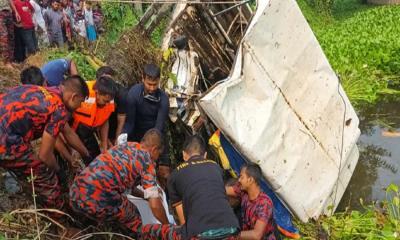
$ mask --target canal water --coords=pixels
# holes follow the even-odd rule
[[[377,200],[384,200],[386,196],[385,193],[385,187],[392,183],[400,185],[400,137],[384,137],[382,133],[389,130],[394,131],[400,131],[400,104],[393,101],[385,101],[371,107],[368,107],[358,113],[360,120],[360,125],[361,135],[358,142],[358,146],[360,151],[360,157],[351,180],[338,208],[338,211],[343,210],[347,207],[360,210],[362,207],[360,203],[360,198],[365,203],[370,203]]]

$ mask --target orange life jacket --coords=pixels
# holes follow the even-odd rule
[[[112,101],[101,108],[98,108],[96,102],[96,94],[93,87],[96,81],[86,81],[89,91],[89,96],[73,114],[74,121],[72,127],[76,130],[79,124],[83,124],[90,127],[98,127],[104,124],[109,118],[112,113],[115,109],[114,101]]]

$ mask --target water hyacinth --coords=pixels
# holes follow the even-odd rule
[[[337,1],[335,8],[331,17],[320,16],[317,12],[312,10],[305,0],[300,0],[298,2],[311,26],[333,68],[341,78],[342,84],[347,94],[352,102],[356,106],[361,103],[374,103],[379,99],[380,95],[387,94],[400,94],[397,90],[388,88],[388,83],[390,82],[395,85],[400,85],[400,79],[398,75],[400,71],[400,61],[398,58],[400,46],[400,25],[396,23],[400,17],[400,6],[382,6],[372,7],[368,5],[362,5],[356,0],[347,0]]]

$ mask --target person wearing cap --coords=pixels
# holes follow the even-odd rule
[[[126,97],[126,101],[127,105],[126,110],[126,120],[121,133],[117,139],[117,144],[119,145],[128,141],[140,142],[141,139],[148,130],[154,128],[164,133],[166,123],[169,111],[169,102],[168,97],[164,91],[159,88],[160,78],[160,68],[153,64],[146,64],[144,67],[144,73],[142,77],[142,82],[133,86],[129,91]],[[168,155],[168,149],[165,148],[164,152],[160,158],[157,172],[161,174],[164,181],[168,176],[170,171],[170,161]],[[165,185],[162,180],[161,185]]]

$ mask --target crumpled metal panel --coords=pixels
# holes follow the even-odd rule
[[[323,213],[331,213],[328,208],[336,208],[346,188],[358,159],[358,150],[356,143],[360,134],[358,118],[315,37],[294,0],[272,0],[262,1],[244,38],[233,70],[228,80],[217,86],[200,100],[200,104],[207,114],[247,159],[260,165],[267,181],[292,212],[303,221],[317,217]]]

